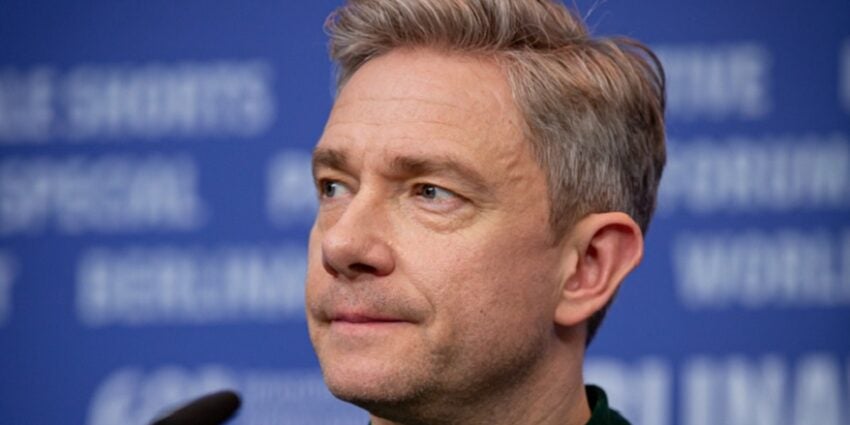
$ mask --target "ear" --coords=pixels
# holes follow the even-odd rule
[[[618,212],[589,214],[578,222],[567,237],[569,241],[566,247],[572,254],[565,253],[564,258],[570,258],[569,272],[564,279],[555,313],[555,323],[564,326],[575,326],[584,322],[597,311],[605,307],[612,298],[627,274],[637,266],[643,256],[643,235],[638,225],[626,214]]]

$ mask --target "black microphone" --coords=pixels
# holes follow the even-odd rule
[[[161,418],[155,420],[150,425],[219,425],[223,423],[233,416],[241,404],[240,397],[235,392],[228,390],[224,390],[203,396],[195,400],[190,402]]]

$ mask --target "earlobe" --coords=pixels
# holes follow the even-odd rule
[[[558,304],[555,311],[555,323],[564,326],[575,326],[581,324],[597,311],[603,308],[613,297],[626,275],[637,266],[643,256],[643,235],[638,225],[626,214],[618,212],[609,212],[589,215],[578,222],[571,231],[569,249],[578,254],[573,257],[575,264],[572,273],[565,277]]]

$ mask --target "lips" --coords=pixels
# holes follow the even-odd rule
[[[365,324],[391,323],[408,322],[402,318],[380,314],[371,313],[349,312],[339,312],[331,315],[330,320],[332,323]]]

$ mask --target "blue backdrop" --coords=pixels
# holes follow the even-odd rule
[[[302,301],[306,240],[315,207],[308,158],[331,105],[333,86],[322,22],[339,1],[56,2],[41,0],[0,4],[0,424],[143,424],[164,407],[222,386],[240,389],[246,400],[237,424],[364,424],[365,413],[334,400],[324,388],[305,329]],[[846,1],[574,1],[596,34],[622,34],[646,41],[661,54],[669,78],[669,160],[643,266],[629,278],[591,350],[586,369],[589,381],[604,384],[615,404],[638,425],[850,425],[850,4]]]

